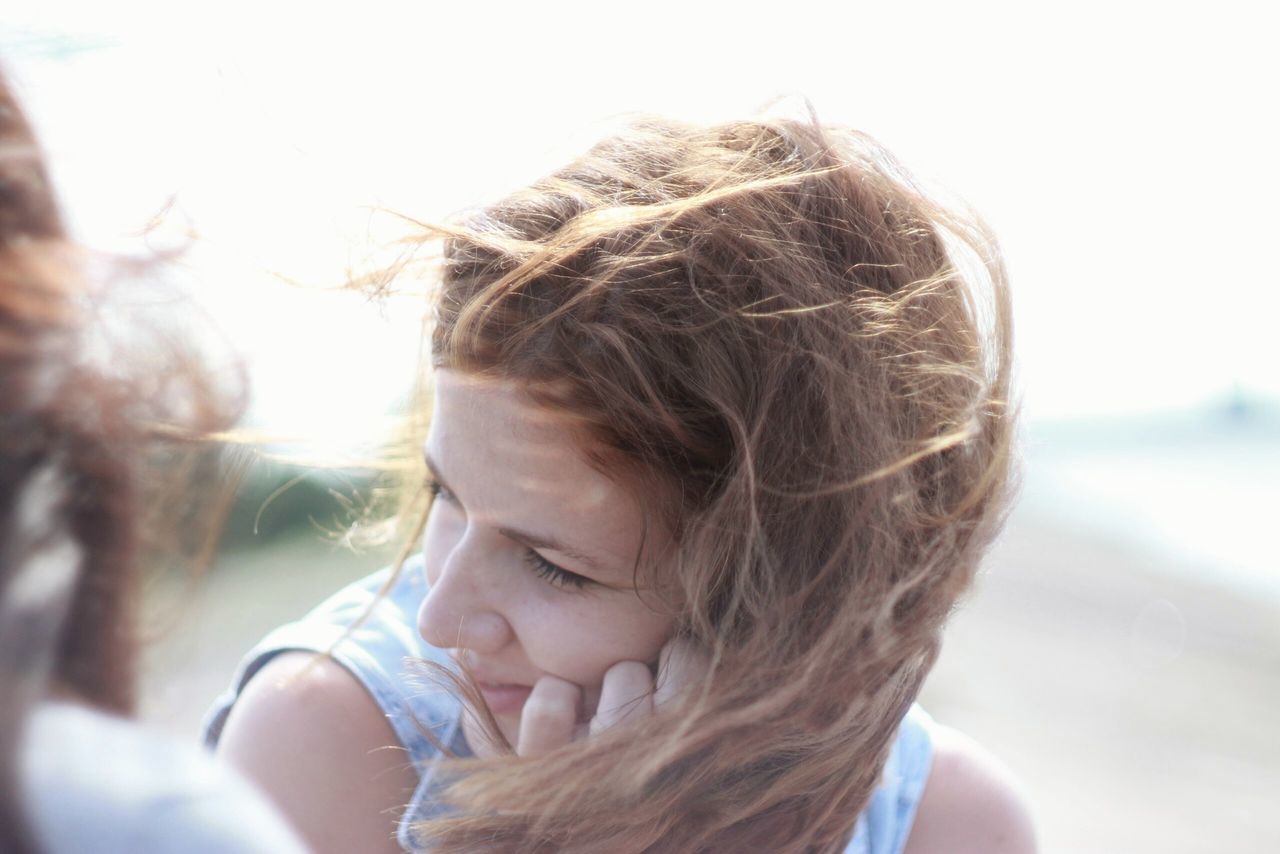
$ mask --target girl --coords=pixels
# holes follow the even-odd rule
[[[208,740],[267,789],[318,850],[1028,852],[1035,848],[1026,809],[1005,771],[972,742],[933,722],[912,703],[936,655],[944,620],[968,585],[1007,508],[1011,449],[1009,305],[1002,266],[992,238],[973,214],[933,199],[871,138],[809,118],[698,125],[644,117],[532,186],[422,236],[443,239],[441,286],[433,301],[431,423],[423,447],[430,491],[421,556],[343,591],[251,652],[209,720]],[[457,669],[455,691],[421,675]]]
[[[153,736],[120,717],[133,711],[138,553],[142,532],[144,465],[159,448],[148,428],[158,419],[189,432],[226,427],[235,409],[204,373],[181,361],[182,348],[168,349],[164,373],[146,372],[101,335],[99,309],[110,288],[85,276],[87,266],[66,240],[45,171],[26,120],[0,75],[0,778],[0,851],[10,854],[33,852],[295,852],[302,845],[252,787],[196,749]],[[90,364],[94,348],[106,348],[109,360]],[[130,339],[143,331],[138,323],[129,324]]]

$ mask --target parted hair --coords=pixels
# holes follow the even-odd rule
[[[419,235],[443,247],[431,336],[433,365],[520,381],[535,400],[583,424],[595,465],[667,488],[645,492],[645,501],[675,530],[678,549],[671,563],[647,569],[674,587],[678,632],[707,648],[711,674],[679,707],[531,760],[512,755],[445,762],[447,811],[415,828],[439,851],[831,851],[843,846],[876,785],[897,727],[938,654],[941,630],[1004,519],[1011,493],[1015,410],[1010,401],[1010,310],[1004,265],[989,229],[966,207],[923,188],[884,148],[862,132],[821,123],[810,109],[803,118],[771,117],[704,125],[640,116],[572,162],[498,202],[469,210]]]

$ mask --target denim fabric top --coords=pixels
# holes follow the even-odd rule
[[[400,742],[422,776],[408,808],[399,823],[398,842],[407,851],[419,851],[427,846],[413,835],[412,824],[432,816],[435,807],[433,770],[437,749],[421,730],[424,726],[459,756],[470,755],[460,724],[460,703],[454,696],[431,683],[413,663],[416,658],[451,665],[447,654],[423,641],[416,630],[418,609],[428,589],[420,554],[406,562],[399,578],[385,596],[377,597],[390,572],[385,569],[352,584],[330,597],[300,620],[275,629],[244,657],[228,690],[216,702],[205,720],[205,742],[211,747],[216,744],[231,708],[247,681],[274,656],[284,651],[332,651],[332,656],[362,683],[387,717]],[[903,720],[885,766],[883,778],[858,822],[845,854],[901,854],[932,763],[931,718],[918,706],[913,705]],[[347,628],[378,599],[368,617],[343,640]]]
[[[195,745],[149,732],[136,723],[71,703],[45,702],[35,708],[25,723],[19,757],[20,789],[25,817],[41,850],[53,854],[139,854],[230,854],[237,851],[264,854],[301,854],[307,849],[256,788]]]

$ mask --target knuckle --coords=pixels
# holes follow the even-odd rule
[[[536,685],[524,705],[521,716],[525,724],[537,727],[558,726],[571,722],[575,719],[578,696],[578,688],[571,683],[554,677],[544,677]]]
[[[606,673],[604,678],[606,682],[613,682],[628,685],[648,684],[651,680],[651,675],[647,665],[637,661],[622,661],[611,666]]]
[[[572,708],[561,702],[544,698],[539,699],[531,697],[526,703],[522,712],[522,717],[525,721],[535,723],[556,723],[572,716]]]

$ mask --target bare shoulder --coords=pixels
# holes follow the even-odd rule
[[[418,777],[383,713],[355,676],[330,658],[294,651],[276,656],[249,681],[230,714],[218,745],[218,754],[255,782],[268,794],[315,852],[399,852],[394,836],[398,817],[412,795]]]
[[[1029,807],[1020,785],[1010,771],[988,751],[972,739],[948,727],[933,725],[934,755],[932,766],[903,854],[1034,854],[1037,850],[1034,828]]]

